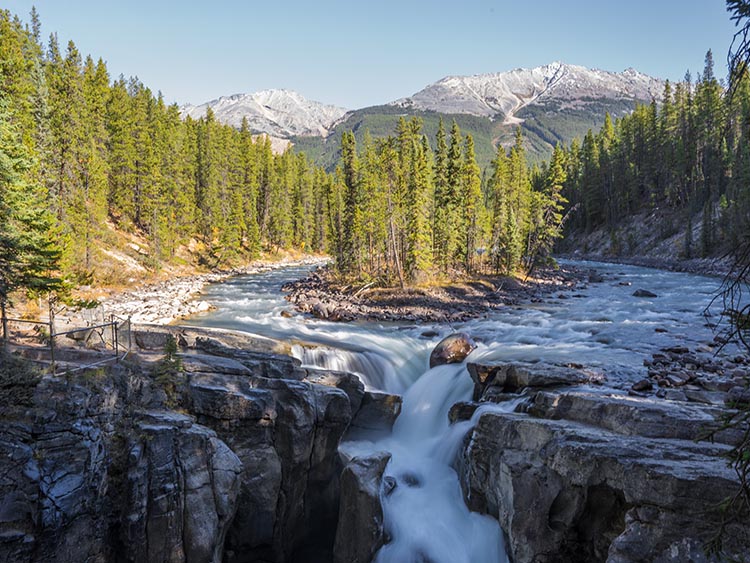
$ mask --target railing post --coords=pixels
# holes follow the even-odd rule
[[[112,327],[113,343],[115,354],[115,359],[116,363],[119,363],[119,331],[117,326],[117,322],[114,315],[111,315],[110,320],[112,324],[111,329]]]
[[[54,317],[51,313],[49,324],[50,351],[51,371],[52,375],[55,375],[56,371],[55,358],[55,332]]]

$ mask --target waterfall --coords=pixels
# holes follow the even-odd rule
[[[390,540],[377,554],[378,563],[507,563],[502,532],[496,520],[467,510],[456,473],[452,466],[467,434],[485,409],[514,409],[515,403],[481,406],[470,421],[449,425],[448,412],[453,403],[471,398],[472,382],[462,363],[427,369],[427,356],[438,340],[452,330],[446,325],[430,326],[440,335],[431,340],[422,337],[427,327],[406,323],[332,323],[298,315],[285,319],[280,313],[289,308],[280,292],[281,283],[305,276],[300,268],[259,276],[242,277],[209,287],[202,297],[216,306],[216,311],[191,319],[191,324],[243,330],[306,344],[293,346],[293,354],[305,365],[358,374],[367,388],[403,395],[403,408],[391,435],[375,443],[357,443],[351,450],[363,453],[386,450],[393,454],[384,474],[390,485],[383,497],[384,523]],[[679,342],[694,346],[710,346],[713,336],[699,316],[720,284],[718,279],[618,265],[594,264],[605,281],[582,288],[570,298],[548,297],[544,303],[520,307],[508,307],[493,311],[486,317],[454,326],[472,335],[481,345],[470,356],[476,361],[536,361],[584,363],[588,366],[606,366],[608,376],[621,386],[644,375],[643,358],[665,346]],[[652,290],[659,298],[644,299],[633,296],[635,287]]]

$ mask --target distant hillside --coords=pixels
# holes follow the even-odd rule
[[[363,141],[367,131],[374,138],[384,137],[395,134],[397,125],[400,117],[419,116],[424,122],[424,131],[433,144],[440,118],[446,122],[446,130],[455,118],[463,133],[471,133],[475,139],[477,159],[482,167],[484,163],[489,163],[494,154],[493,140],[497,133],[497,124],[482,117],[467,115],[447,115],[429,111],[406,111],[402,108],[387,105],[367,108],[351,112],[335,126],[328,137],[296,137],[292,139],[295,150],[305,152],[313,162],[330,170],[335,167],[338,160],[342,133],[353,130],[359,146]]]

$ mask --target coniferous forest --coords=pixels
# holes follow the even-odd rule
[[[207,267],[218,267],[256,257],[262,249],[294,248],[302,251],[327,252],[336,258],[337,270],[348,276],[377,279],[384,283],[412,283],[436,276],[489,270],[510,273],[523,267],[527,270],[548,253],[559,232],[563,171],[557,154],[551,175],[535,179],[528,171],[520,133],[508,154],[502,146],[484,180],[477,164],[472,137],[462,136],[455,122],[447,135],[442,123],[432,149],[419,120],[402,120],[393,137],[367,141],[356,148],[353,134],[343,136],[336,172],[327,173],[296,152],[272,153],[270,139],[252,135],[245,122],[239,131],[217,122],[210,110],[202,119],[181,118],[179,110],[135,78],[111,78],[104,61],[82,56],[72,41],[62,48],[55,34],[43,45],[38,14],[33,11],[28,25],[8,11],[0,12],[0,59],[3,142],[17,158],[4,179],[3,192],[22,190],[29,197],[6,198],[6,225],[47,239],[57,254],[54,270],[71,279],[96,279],[99,249],[111,242],[114,230],[137,233],[149,241],[146,265],[153,269],[173,259],[181,246],[191,245]],[[46,216],[33,225],[20,219],[32,208]]]
[[[608,117],[599,133],[589,131],[581,143],[576,140],[560,151],[566,173],[563,190],[572,211],[567,226],[575,242],[575,233],[604,229],[613,233],[624,218],[659,209],[662,217],[662,236],[685,230],[685,236],[679,252],[683,258],[712,256],[735,248],[748,231],[750,215],[750,81],[744,66],[730,97],[715,76],[713,56],[709,50],[702,73],[694,82],[688,72],[684,81],[674,84],[666,83],[662,98],[647,105],[638,105],[633,113],[614,121]],[[625,246],[629,241],[615,241],[620,245]]]
[[[177,105],[168,105],[136,78],[111,80],[105,62],[82,57],[72,40],[63,49],[54,34],[45,48],[40,41],[38,16],[33,12],[30,28],[6,11],[0,14],[0,63],[3,122],[8,131],[3,142],[21,146],[29,162],[18,179],[46,193],[47,207],[53,217],[62,259],[61,268],[66,273],[86,273],[96,265],[97,246],[110,235],[108,226],[144,234],[149,243],[152,267],[173,257],[178,247],[195,237],[202,245],[203,261],[212,266],[225,264],[238,257],[256,257],[262,245],[284,248],[294,246],[308,250],[323,250],[326,244],[324,199],[330,190],[330,178],[299,154],[273,155],[268,138],[255,138],[244,126],[238,131],[216,122],[210,112],[202,120],[181,119]]]
[[[527,273],[546,261],[565,224],[568,233],[615,230],[620,219],[655,207],[669,210],[668,222],[687,224],[683,256],[707,256],[735,243],[748,227],[750,169],[750,82],[743,78],[730,99],[715,76],[710,51],[700,78],[667,85],[661,98],[617,120],[607,117],[603,128],[554,151],[549,163],[529,168],[520,129],[511,148],[501,146],[487,171],[477,165],[472,136],[462,135],[457,124],[441,124],[434,140],[425,137],[419,118],[402,118],[393,136],[356,142],[353,134],[343,134],[336,171],[326,172],[292,149],[275,155],[268,137],[253,135],[245,121],[239,130],[217,122],[210,109],[202,119],[181,118],[180,111],[135,78],[111,78],[104,61],[82,56],[72,41],[62,48],[55,34],[43,45],[38,14],[32,11],[29,25],[7,11],[0,12],[0,122],[4,152],[2,190],[4,222],[5,297],[16,287],[44,286],[46,278],[96,279],[99,253],[113,240],[113,231],[137,233],[149,243],[145,264],[154,271],[188,245],[206,267],[219,267],[252,259],[263,250],[286,249],[330,253],[340,274],[394,286],[475,273]],[[701,217],[700,240],[693,240],[693,218]]]

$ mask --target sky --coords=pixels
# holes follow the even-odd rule
[[[198,104],[221,96],[275,88],[293,89],[309,99],[353,109],[385,103],[410,95],[445,76],[499,72],[520,67],[533,67],[556,61],[619,72],[629,67],[660,78],[680,81],[689,69],[694,76],[702,70],[706,51],[713,49],[717,76],[726,76],[726,54],[735,30],[722,0],[268,0],[229,0],[193,1],[131,0],[116,2],[108,0],[4,0],[0,6],[26,20],[33,4],[41,16],[43,38],[55,31],[62,46],[72,39],[82,53],[106,60],[111,76],[136,76],[154,91],[161,91],[168,102]]]

